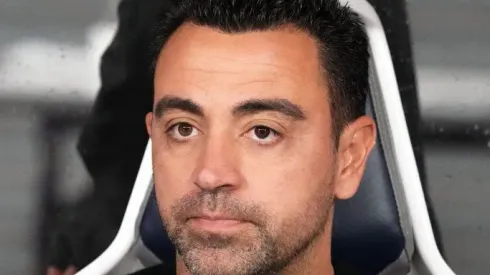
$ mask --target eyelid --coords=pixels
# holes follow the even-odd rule
[[[249,133],[259,127],[264,127],[270,129],[275,135],[282,136],[282,133],[274,128],[268,125],[262,124],[258,124],[253,126],[245,133]]]
[[[284,137],[281,133],[274,129],[268,126],[259,124],[254,126],[244,134],[244,137],[250,140],[255,144],[258,146],[263,147],[270,147],[275,145],[282,141]],[[268,140],[252,138],[254,134],[255,136],[255,132],[254,132],[257,127],[262,127],[260,126],[270,129],[272,135],[271,139],[273,140]]]
[[[176,125],[181,124],[188,124],[193,127],[197,129],[200,132],[202,132],[200,128],[200,127],[196,126],[199,124],[197,122],[189,118],[185,118],[179,117],[178,118],[174,118],[167,120],[169,121],[164,122],[164,128],[166,129],[165,131],[169,130]]]
[[[269,128],[275,132],[277,134],[281,136],[285,136],[287,132],[286,127],[275,121],[266,119],[262,119],[258,120],[253,120],[246,124],[245,128],[246,130],[244,134],[247,133],[257,127],[261,126]]]
[[[185,142],[195,137],[196,136],[201,134],[201,132],[198,128],[191,124],[186,122],[177,122],[173,124],[165,130],[165,135],[169,136],[172,139],[177,142]],[[176,128],[180,125],[183,125],[181,124],[186,124],[194,129],[192,130],[198,132],[194,135],[180,138],[173,136],[173,132],[177,130],[178,131]]]

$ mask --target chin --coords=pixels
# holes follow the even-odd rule
[[[253,274],[253,265],[249,264],[251,263],[250,253],[243,253],[238,252],[233,249],[211,248],[202,248],[190,251],[190,252],[183,256],[184,263],[192,275],[240,275]]]
[[[275,249],[272,241],[254,227],[246,226],[236,232],[233,230],[225,232],[215,232],[211,233],[207,231],[197,230],[191,227],[181,227],[182,229],[174,240],[180,256],[189,271],[193,275],[237,275],[260,274],[259,270],[263,269],[268,266]]]

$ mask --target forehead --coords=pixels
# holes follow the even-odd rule
[[[289,27],[266,31],[254,31],[235,34],[231,34],[207,27],[185,23],[170,37],[162,51],[157,62],[155,77],[155,96],[159,98],[159,94],[177,93],[184,96],[189,92],[198,90],[207,94],[212,93],[232,93],[236,96],[284,97],[291,99],[307,99],[318,100],[318,96],[325,97],[327,89],[325,83],[319,60],[317,42],[305,32]],[[314,91],[323,93],[317,95]]]

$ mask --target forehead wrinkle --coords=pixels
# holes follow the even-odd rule
[[[212,74],[237,75],[243,76],[243,78],[250,78],[247,80],[240,80],[236,85],[240,86],[257,83],[279,83],[281,78],[285,78],[297,83],[305,82],[305,77],[298,71],[281,65],[270,63],[262,63],[258,66],[264,65],[273,67],[274,69],[270,71],[261,69],[254,70],[254,68],[247,68],[243,67],[237,68],[223,68],[218,69],[208,66],[204,67],[197,65],[183,67],[184,70],[205,74],[207,75]],[[203,83],[208,81],[212,81],[212,79],[203,79],[194,83]],[[307,79],[310,76],[306,76]]]

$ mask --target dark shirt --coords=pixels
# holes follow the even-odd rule
[[[176,273],[176,269],[174,264],[160,264],[155,266],[143,269],[134,273],[128,274],[131,275],[175,275]]]
[[[155,266],[138,271],[128,275],[176,275],[176,271],[175,266],[174,264],[161,264]],[[335,269],[335,275],[361,275],[363,274],[351,266],[347,265],[334,265]]]

